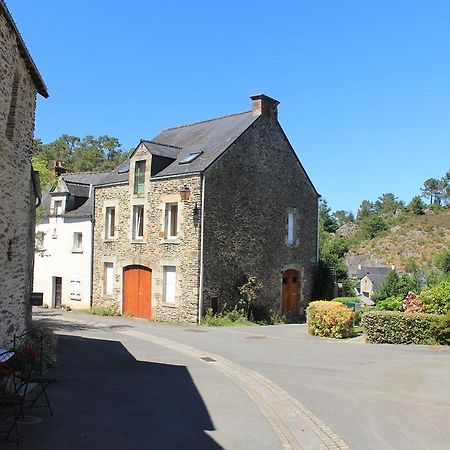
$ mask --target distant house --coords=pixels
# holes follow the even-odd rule
[[[44,306],[55,307],[68,306],[73,309],[87,308],[91,307],[92,256],[93,246],[92,242],[93,224],[93,187],[105,177],[108,173],[68,173],[60,175],[55,188],[43,198],[42,204],[48,212],[48,217],[36,225],[36,253],[34,272],[34,293],[42,294]]]
[[[31,165],[32,145],[35,117],[36,93],[48,98],[47,89],[3,0],[0,0],[0,161],[0,338],[0,347],[10,346],[14,334],[22,333],[26,329],[27,321],[31,319],[31,309],[30,304],[33,276],[35,208],[40,196],[39,180]]]
[[[358,280],[358,283],[356,288],[359,294],[371,299],[374,291],[382,286],[389,271],[392,270],[392,267],[377,266],[375,267],[363,267],[359,266],[356,276]]]
[[[210,306],[214,310],[233,305],[238,295],[238,288],[250,276],[254,276],[263,286],[258,296],[259,307],[285,314],[302,314],[311,297],[313,277],[317,262],[317,242],[318,194],[277,120],[278,101],[261,94],[252,97],[252,110],[165,130],[152,139],[140,141],[132,156],[95,187],[94,265],[93,270],[93,306],[114,306],[122,313],[138,317],[196,323]]]

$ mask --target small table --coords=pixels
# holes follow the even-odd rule
[[[5,362],[14,356],[15,352],[13,351],[1,348],[0,349],[0,362]]]

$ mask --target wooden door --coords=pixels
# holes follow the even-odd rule
[[[299,315],[299,300],[298,296],[300,284],[299,277],[299,270],[291,269],[284,272],[282,276],[282,314],[286,314]]]
[[[54,304],[55,308],[60,308],[62,303],[62,278],[60,277],[54,277]]]
[[[151,317],[151,269],[143,266],[129,266],[124,269],[123,290],[123,314],[130,314],[135,317],[150,319]]]

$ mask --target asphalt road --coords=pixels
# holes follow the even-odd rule
[[[304,325],[292,325],[209,328],[155,323],[135,319],[100,317],[49,310],[37,312],[35,319],[47,321],[58,332],[60,360],[55,372],[59,380],[49,391],[56,415],[50,418],[44,409],[31,413],[43,421],[35,425],[22,425],[22,449],[220,449],[344,448],[363,449],[450,449],[450,349],[446,347],[370,345],[359,339],[339,341],[310,337]]]

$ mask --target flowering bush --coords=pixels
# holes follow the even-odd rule
[[[307,309],[307,318],[308,332],[313,335],[321,336],[325,337],[344,338],[351,336],[353,332],[354,312],[343,304],[338,302],[330,301],[315,301],[310,303]]]
[[[423,312],[424,308],[422,303],[419,297],[414,294],[414,292],[410,291],[409,291],[406,297],[403,301],[402,307],[403,306],[404,313],[412,313]]]

